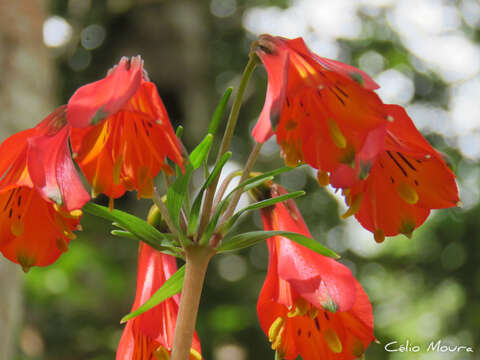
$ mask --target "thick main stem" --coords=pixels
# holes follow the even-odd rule
[[[214,254],[214,252],[210,247],[190,246],[185,249],[186,255],[186,267],[184,281],[180,301],[179,311],[176,324],[171,360],[188,360],[190,352],[197,316],[199,304],[208,263]]]
[[[241,82],[236,95],[227,123],[226,129],[221,143],[216,162],[218,162],[228,149],[230,145],[239,115],[243,97],[245,90],[251,75],[253,72],[259,60],[256,54],[252,53],[245,69],[243,73]],[[200,221],[198,233],[198,240],[201,236],[210,218],[210,211],[211,211],[216,188],[218,184],[220,173],[208,188],[207,187],[202,209],[202,215]]]

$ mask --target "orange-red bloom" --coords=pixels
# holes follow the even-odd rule
[[[136,190],[139,197],[151,197],[153,193],[153,180],[162,169],[169,170],[165,157],[169,158],[182,167],[183,161],[178,140],[174,133],[164,106],[153,83],[148,80],[143,68],[143,62],[139,56],[131,59],[122,58],[119,64],[109,72],[106,78],[79,88],[69,100],[67,118],[72,127],[71,142],[76,161],[91,184],[95,194],[103,193],[112,198],[117,198],[123,195],[126,190]]]
[[[133,319],[129,320],[125,328],[117,351],[116,360],[168,360],[171,352],[179,304],[179,295],[177,294],[161,303],[150,310]],[[136,309],[152,296],[169,277],[174,274],[177,269],[175,257],[161,253],[153,249],[144,243],[140,243],[138,262],[137,287],[136,297],[131,311]],[[195,332],[190,353],[190,360],[202,360],[199,338]]]
[[[333,359],[351,360],[361,356],[374,338],[372,310],[371,305],[365,292],[346,266],[330,258],[323,256],[280,236],[276,236],[267,240],[270,258],[267,276],[258,300],[257,311],[262,328],[272,343],[272,349],[277,350],[281,357],[289,360],[296,359],[299,354],[304,360]],[[288,230],[311,236],[294,202],[290,200],[261,211],[265,230]],[[284,189],[272,186],[272,197],[285,193]]]
[[[385,235],[392,236],[401,233],[410,237],[414,229],[421,225],[427,218],[431,209],[447,208],[459,205],[458,192],[454,175],[445,162],[440,154],[435,151],[419,132],[403,108],[397,105],[384,105],[391,121],[388,125],[383,151],[372,162],[368,177],[364,181],[360,181],[353,184],[347,184],[344,180],[350,177],[342,175],[353,171],[346,166],[337,172],[338,178],[332,178],[332,185],[349,189],[344,190],[346,201],[350,208],[344,217],[354,214],[363,227],[373,232],[376,241],[380,242],[384,240]]]
[[[380,98],[372,91],[379,86],[362,71],[346,64],[320,57],[309,50],[301,38],[291,40],[263,34],[253,46],[265,66],[268,76],[268,85],[265,103],[259,119],[253,131],[254,138],[259,142],[264,142],[275,133],[288,166],[304,162],[319,170],[319,181],[324,184],[328,184],[328,173],[334,173],[340,164],[348,164],[356,169],[355,176],[360,177],[364,176],[363,162],[367,162],[381,150],[387,122],[387,116]]]
[[[70,156],[68,145],[69,126],[66,125],[65,112],[66,107],[62,105],[34,128],[20,132],[6,139],[0,146],[0,250],[5,257],[22,265],[25,272],[33,265],[44,266],[56,261],[60,254],[68,249],[69,240],[76,236],[71,232],[78,227],[82,207],[89,199],[88,193],[83,188]]]

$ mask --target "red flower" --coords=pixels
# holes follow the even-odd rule
[[[71,137],[72,148],[78,164],[92,185],[94,193],[104,193],[111,198],[117,198],[123,195],[126,190],[137,190],[139,197],[151,197],[153,193],[153,180],[161,169],[169,170],[165,157],[167,156],[181,167],[183,163],[179,142],[174,133],[164,106],[153,83],[149,82],[143,70],[143,60],[138,56],[132,59],[122,58],[119,64],[109,72],[106,78],[79,88],[71,98],[68,104],[68,121],[73,127]]]
[[[277,350],[283,359],[296,359],[299,354],[305,360],[332,359],[354,359],[361,356],[374,338],[373,333],[373,322],[371,305],[365,292],[347,267],[332,259],[316,253],[285,238],[277,236],[267,240],[270,258],[267,276],[258,300],[257,311],[262,328],[272,342],[272,349]],[[288,230],[311,236],[294,202],[290,200],[261,211],[265,230]],[[285,193],[284,189],[276,186],[272,188],[272,197]]]
[[[458,192],[454,175],[445,162],[440,154],[435,151],[423,137],[417,129],[402,107],[395,105],[384,105],[391,121],[387,127],[387,134],[385,138],[384,149],[370,165],[371,169],[366,180],[350,184],[345,183],[343,174],[353,171],[345,166],[337,172],[338,178],[332,176],[332,185],[339,187],[352,187],[344,192],[347,204],[351,207],[343,217],[354,214],[363,227],[373,232],[376,241],[380,242],[384,240],[385,235],[392,236],[400,233],[410,237],[414,229],[421,225],[427,218],[431,209],[449,208],[459,204]]]
[[[22,265],[26,272],[33,265],[42,266],[49,265],[68,249],[69,240],[76,236],[71,232],[78,227],[82,207],[89,199],[88,193],[83,188],[70,156],[68,145],[69,126],[66,126],[65,113],[66,106],[62,106],[56,110],[34,128],[20,132],[6,139],[0,146],[0,251],[9,259]]]
[[[362,176],[361,161],[367,161],[376,155],[382,148],[387,116],[380,98],[372,91],[379,86],[363,72],[349,65],[320,57],[309,50],[301,38],[291,40],[263,34],[256,43],[255,50],[265,66],[268,76],[268,85],[265,104],[258,121],[252,133],[257,142],[264,142],[275,133],[287,164],[294,166],[304,161],[319,170],[319,183],[328,185],[328,173],[334,173],[340,164],[347,164],[355,168],[357,176]]]
[[[152,309],[129,321],[125,328],[117,351],[116,360],[168,360],[171,352],[179,304],[179,296],[178,294],[161,303]],[[174,274],[177,269],[175,257],[156,251],[142,242],[139,249],[137,283],[137,292],[132,311],[136,309],[152,296],[169,277]],[[195,332],[190,355],[190,360],[202,360],[199,338]]]

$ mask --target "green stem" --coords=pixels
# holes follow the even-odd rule
[[[240,84],[228,119],[227,124],[217,157],[216,164],[226,152],[230,145],[239,115],[244,93],[250,77],[259,61],[258,57],[255,53],[251,53],[249,60],[242,75],[242,79]],[[210,218],[212,206],[216,189],[220,176],[220,172],[208,188],[207,188],[203,204],[201,217],[197,235],[197,239],[200,239]]]
[[[242,169],[231,173],[225,178],[216,194],[215,199],[213,203],[213,208],[217,208],[218,204],[222,199],[226,191],[228,186],[234,178],[242,175]]]
[[[242,176],[239,181],[239,185],[250,177],[250,172],[251,172],[260,152],[261,148],[263,144],[261,143],[256,143],[250,154],[246,164],[243,171]],[[232,199],[227,208],[223,217],[224,221],[229,219],[232,215],[239,201],[240,197],[242,193],[242,189],[238,189],[234,194]]]
[[[176,324],[171,360],[188,360],[192,343],[198,311],[199,304],[206,272],[210,260],[214,254],[214,250],[208,247],[203,247],[195,245],[185,248],[186,258],[186,266],[183,286],[180,300],[179,311]]]

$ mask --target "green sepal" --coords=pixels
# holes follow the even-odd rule
[[[297,233],[286,231],[254,231],[236,235],[230,238],[225,238],[224,243],[216,249],[216,253],[220,253],[234,251],[252,246],[273,236],[281,236],[289,239],[300,245],[304,246],[322,255],[337,259],[341,257],[334,252],[313,239]]]
[[[185,200],[192,173],[192,167],[189,162],[185,167],[185,174],[178,174],[176,179],[171,186],[170,185],[167,191],[167,197],[166,206],[169,214],[174,224],[178,229],[179,225],[179,220],[182,207]]]
[[[113,225],[118,227],[130,233],[134,237],[146,243],[154,248],[158,247],[175,249],[172,235],[160,233],[157,229],[150,225],[145,221],[135,216],[117,209],[110,210],[109,208],[89,202],[83,207],[83,211],[95,216],[103,218],[112,221]]]
[[[232,153],[228,151],[221,158],[207,178],[205,182],[200,189],[199,192],[194,200],[189,216],[188,226],[187,233],[189,236],[194,234],[196,231],[198,221],[202,202],[203,195],[205,191],[208,187],[219,174],[228,160],[231,158]]]
[[[151,309],[165,300],[175,295],[180,292],[183,286],[183,282],[185,273],[185,265],[183,265],[168,279],[165,282],[148,300],[134,311],[125,316],[121,319],[121,323],[125,323],[125,322],[134,318],[142,314]]]
[[[188,199],[189,184],[193,171],[199,167],[204,161],[210,149],[213,139],[213,135],[208,134],[196,148],[191,153],[189,157],[189,162],[185,166],[185,170],[183,174],[177,171],[177,177],[173,184],[167,189],[167,199],[166,206],[170,216],[175,225],[179,228],[179,220],[182,207],[186,199]]]
[[[219,126],[221,120],[225,112],[226,106],[227,105],[233,89],[234,88],[230,87],[226,89],[226,90],[219,103],[216,108],[209,125],[208,132],[210,134],[215,135],[216,132]]]
[[[192,164],[193,170],[195,170],[200,167],[202,163],[208,154],[212,144],[213,140],[213,135],[211,134],[207,134],[206,136],[198,146],[193,150],[189,156],[190,162]]]
[[[176,136],[179,138],[181,138],[183,133],[183,126],[181,125],[179,125],[176,130]]]

